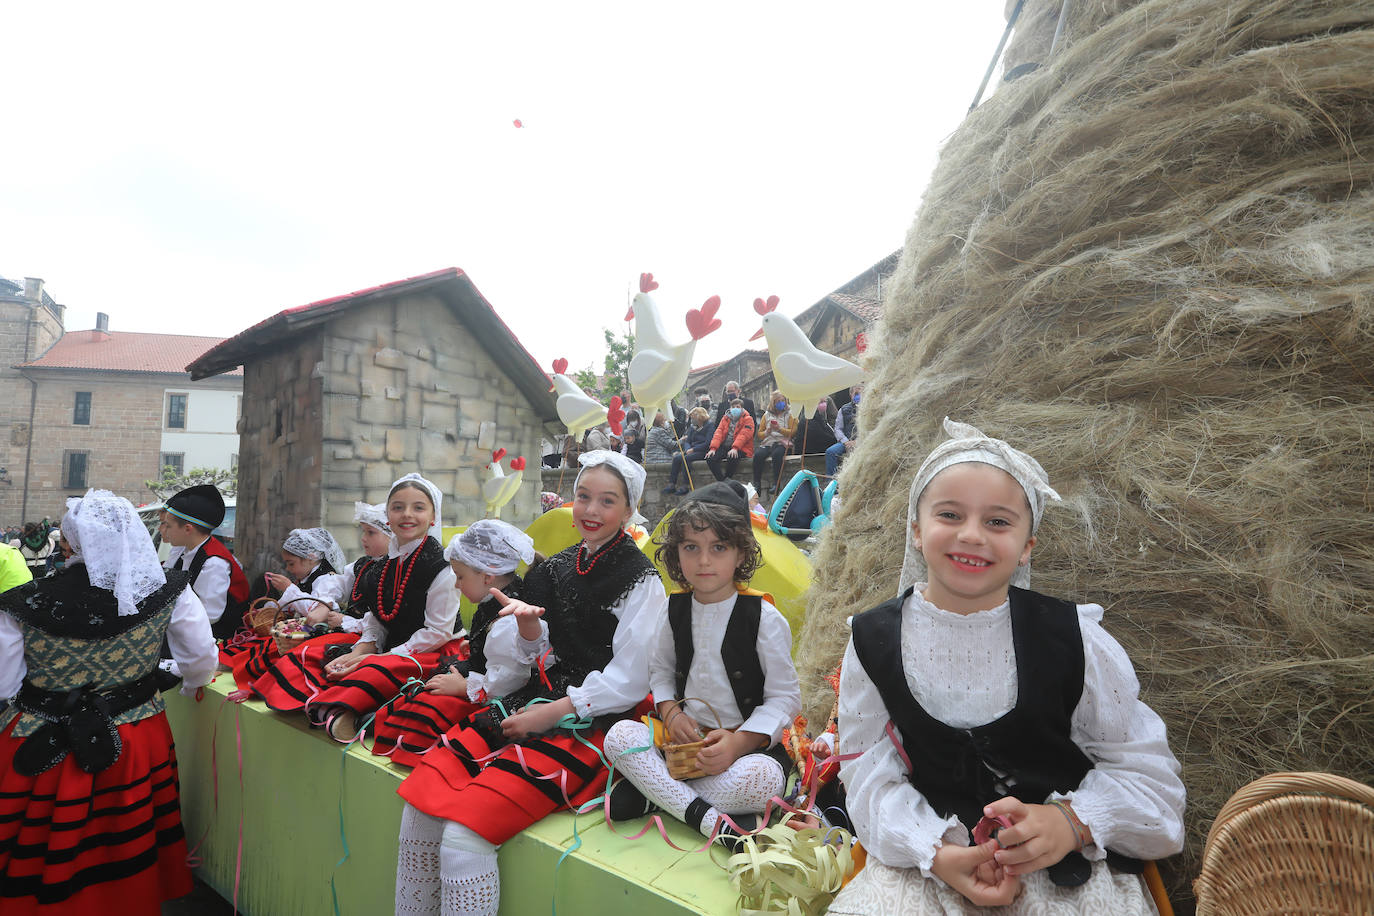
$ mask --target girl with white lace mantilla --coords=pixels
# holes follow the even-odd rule
[[[899,597],[856,616],[842,666],[839,705],[839,753],[858,756],[841,764],[850,815],[869,862],[830,905],[831,914],[965,914],[993,907],[1004,914],[1154,914],[1156,910],[1140,873],[1142,861],[1173,855],[1182,849],[1184,788],[1160,718],[1138,698],[1139,684],[1126,652],[1101,626],[1102,607],[1051,598],[1028,590],[1030,557],[1045,502],[1059,499],[1036,460],[970,426],[944,421],[948,439],[919,468],[910,491],[906,555]],[[995,830],[993,837],[971,845],[969,831]]]

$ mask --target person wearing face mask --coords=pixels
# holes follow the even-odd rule
[[[793,454],[824,454],[828,448],[835,444],[836,440],[831,420],[836,415],[829,398],[822,398],[814,407],[810,418],[802,408],[796,430],[793,436]]]
[[[753,481],[756,492],[763,496],[765,487],[774,492],[779,488],[783,463],[787,453],[792,447],[792,437],[796,429],[797,422],[790,409],[790,401],[778,390],[772,390],[770,397],[770,402],[758,426],[757,434],[758,444],[753,461]],[[771,462],[771,475],[767,480],[763,480],[763,472]]]
[[[745,411],[756,424],[759,414],[754,403],[751,399],[744,396],[741,392],[741,387],[738,381],[731,380],[725,384],[723,399],[717,409],[713,426],[718,427],[721,421],[726,418],[729,410],[735,400],[740,400]]]
[[[742,399],[736,398],[731,404],[717,427],[711,442],[711,446],[704,459],[718,481],[733,476],[741,460],[752,456],[754,451],[755,425],[753,418],[745,407]],[[727,450],[723,458],[719,454],[722,449]]]
[[[834,429],[836,444],[826,449],[826,474],[831,477],[835,476],[840,465],[846,456],[857,444],[857,412],[863,388],[860,383],[850,387],[850,401],[840,408]]]

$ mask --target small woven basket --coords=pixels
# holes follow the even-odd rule
[[[705,744],[704,740],[679,744],[665,743],[662,750],[670,775],[673,779],[682,780],[694,779],[706,775],[698,766],[697,755]],[[692,697],[672,702],[671,706],[680,710],[688,699],[693,699],[707,707],[716,718],[717,728],[721,727],[719,714],[710,704],[700,698]],[[665,718],[665,735],[666,731],[666,716]]]
[[[1321,773],[1278,773],[1265,776],[1238,790],[1222,808],[1212,826],[1204,848],[1200,875],[1194,884],[1198,916],[1265,916],[1282,913],[1325,914],[1374,913],[1374,789],[1344,777]]]

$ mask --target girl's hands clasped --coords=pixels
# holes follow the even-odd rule
[[[930,871],[976,906],[1003,906],[1011,904],[1021,891],[1020,879],[996,861],[998,851],[998,840],[990,840],[979,846],[957,846],[945,844],[937,849]]]

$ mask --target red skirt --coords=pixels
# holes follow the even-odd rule
[[[373,722],[375,735],[374,754],[389,757],[392,762],[411,767],[418,766],[421,756],[434,746],[439,737],[482,707],[464,697],[441,695],[421,689],[410,696],[403,695],[379,709]]]
[[[397,696],[411,679],[425,680],[437,672],[439,659],[444,655],[458,655],[466,652],[466,638],[451,641],[438,651],[418,653],[412,656],[389,653],[371,655],[340,680],[328,680],[324,673],[324,647],[305,646],[283,657],[253,684],[253,690],[274,710],[286,712],[304,710],[308,701],[311,717],[321,722],[331,714],[346,711],[358,716],[370,714]]]
[[[177,769],[173,738],[164,714],[117,727],[123,750],[114,765],[94,775],[83,772],[70,754],[54,767],[31,778],[13,770],[13,756],[23,739],[12,736],[13,722],[0,733],[0,911],[7,916],[30,914],[160,914],[162,902],[191,893],[192,879],[180,815]]]
[[[251,689],[255,681],[266,673],[280,657],[275,638],[271,636],[254,636],[244,637],[232,644],[225,644],[219,651],[220,662],[231,670],[236,686],[241,689]],[[302,641],[301,646],[312,645],[350,644],[358,639],[357,634],[343,633],[332,633]]]
[[[592,728],[579,733],[591,747],[569,734],[524,739],[519,745],[506,745],[495,758],[480,764],[475,761],[492,752],[482,734],[465,722],[447,731],[444,742],[423,756],[415,770],[399,785],[398,793],[414,807],[430,815],[462,823],[497,846],[555,811],[588,802],[605,791],[608,771],[599,756],[605,732]]]
[[[271,663],[265,673],[252,682],[251,691],[262,698],[268,707],[281,712],[299,712],[320,693],[331,686],[324,673],[324,654],[328,644],[310,639],[306,644]],[[358,634],[340,634],[336,644],[351,644],[359,639]]]

